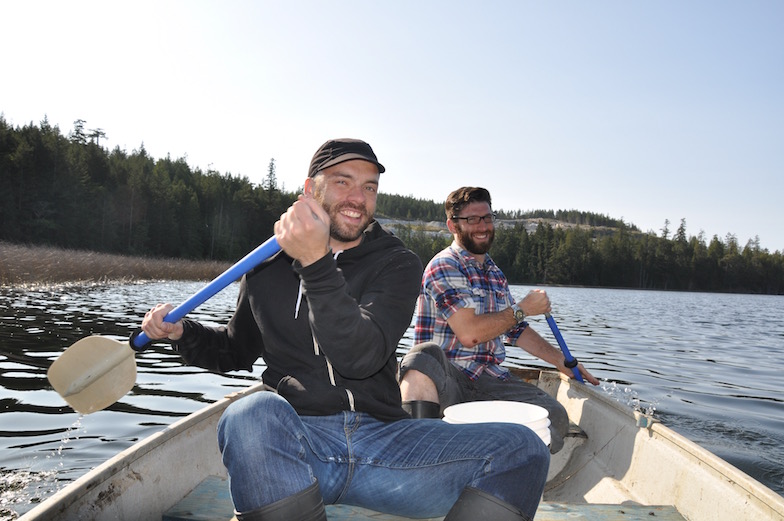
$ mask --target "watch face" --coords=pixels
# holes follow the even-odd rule
[[[518,322],[522,322],[525,317],[524,312],[520,309],[516,309],[515,312],[515,318]]]

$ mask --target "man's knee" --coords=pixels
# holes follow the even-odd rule
[[[402,381],[406,373],[410,370],[415,370],[426,375],[434,382],[442,378],[446,373],[446,367],[449,363],[448,359],[439,345],[432,342],[427,342],[413,346],[401,361],[399,371],[399,381]]]
[[[432,342],[427,342],[413,346],[403,358],[400,365],[399,378],[401,396],[404,401],[413,400],[424,400],[439,403],[438,393],[439,385],[443,385],[446,374],[444,368],[444,363],[449,363],[440,346]]]
[[[288,423],[291,416],[296,417],[296,412],[286,400],[274,392],[262,391],[248,396],[234,402],[227,407],[220,419],[218,425],[218,439],[221,450],[229,438],[236,440],[235,443],[239,443],[249,439],[268,439],[269,431],[277,431],[282,429],[284,424]]]
[[[447,360],[446,355],[441,347],[437,343],[431,342],[425,342],[413,346],[403,358],[403,363],[410,362],[421,356],[426,355],[434,359],[439,362],[445,361]]]
[[[425,417],[441,417],[441,411],[439,393],[439,388],[444,386],[446,372],[443,365],[448,362],[445,355],[438,344],[429,342],[416,345],[405,355],[400,365],[399,378],[400,390],[404,409],[416,418]]]

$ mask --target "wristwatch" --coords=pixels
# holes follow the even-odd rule
[[[512,306],[513,312],[514,312],[514,316],[518,324],[519,324],[523,322],[525,318],[525,314],[521,307],[520,307],[518,303],[514,303]]]

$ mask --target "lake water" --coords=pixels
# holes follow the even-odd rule
[[[780,389],[783,382],[780,357],[784,343],[784,297],[572,288],[548,288],[555,318],[571,351],[602,381],[602,389],[624,403],[653,411],[665,424],[713,452],[784,496],[784,401]],[[85,416],[73,412],[47,383],[46,370],[65,348],[87,335],[99,334],[125,340],[152,304],[162,301],[181,303],[203,284],[164,282],[126,285],[66,286],[31,289],[0,288],[0,519],[12,519],[116,453],[183,416],[258,378],[264,365],[259,362],[252,374],[245,372],[224,376],[181,365],[179,357],[162,345],[137,355],[138,376],[135,388],[111,408]],[[237,292],[236,284],[218,294],[189,316],[213,324],[224,324],[232,314]],[[532,321],[533,327],[554,343],[545,320]],[[401,342],[400,353],[412,345],[411,329]],[[515,285],[512,293],[521,298],[530,288]],[[516,348],[509,354],[536,363]]]

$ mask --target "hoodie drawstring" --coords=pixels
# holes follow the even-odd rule
[[[303,284],[302,279],[300,279],[297,300],[295,307],[295,319],[297,318],[301,304],[303,293]],[[332,386],[336,386],[336,382],[332,365],[328,358],[325,356],[329,378]],[[347,388],[345,390],[351,411],[355,411],[355,406],[353,393]],[[314,354],[318,356],[320,352],[319,344],[314,333],[312,335],[314,350]],[[334,253],[334,259],[337,260],[337,257],[341,254],[343,250],[341,250]]]
[[[300,279],[298,290],[298,294],[295,306],[295,313],[294,315],[295,321],[298,317],[300,308],[303,295],[303,288],[304,288],[302,279]],[[336,261],[338,256],[344,251],[340,250],[335,252],[333,256]]]

